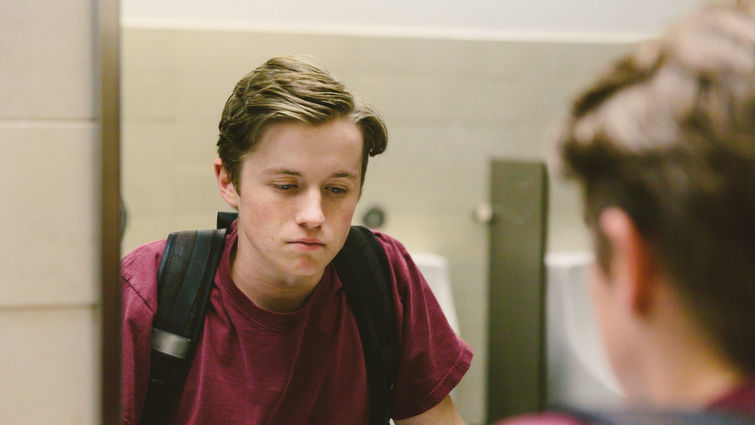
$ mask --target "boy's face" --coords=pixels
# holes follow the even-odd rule
[[[239,213],[237,259],[242,258],[254,269],[249,271],[265,278],[290,281],[302,278],[319,278],[326,267],[342,247],[347,237],[352,217],[360,195],[363,140],[359,127],[345,119],[338,119],[317,126],[295,122],[283,122],[272,125],[263,132],[261,139],[242,164],[238,188],[231,187],[223,196],[230,205],[236,207]]]

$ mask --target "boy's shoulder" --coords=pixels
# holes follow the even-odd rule
[[[143,244],[134,249],[121,260],[120,265],[121,280],[124,284],[129,286],[139,293],[143,294],[154,292],[157,279],[157,272],[159,268],[164,248],[166,244],[166,240],[162,239]]]
[[[389,260],[397,259],[407,257],[409,256],[407,249],[400,241],[384,232],[378,230],[370,229],[383,248]]]
[[[130,271],[144,267],[149,267],[155,264],[159,265],[166,242],[166,238],[145,243],[135,248],[120,260],[121,271]]]

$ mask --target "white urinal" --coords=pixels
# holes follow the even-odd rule
[[[412,258],[429,285],[440,305],[450,325],[455,332],[460,335],[457,315],[451,286],[447,260],[443,257],[435,254],[420,253],[418,254],[411,254]]]
[[[549,403],[559,405],[586,406],[619,406],[623,399],[622,392],[611,369],[602,346],[588,290],[588,273],[594,259],[592,254],[587,252],[548,254],[545,259],[547,273],[546,302],[547,329],[548,399]]]
[[[411,254],[412,258],[427,282],[436,298],[449,324],[457,335],[461,335],[460,332],[451,285],[450,275],[447,260],[443,257],[438,255],[425,253]],[[456,388],[450,392],[451,398],[455,400]]]

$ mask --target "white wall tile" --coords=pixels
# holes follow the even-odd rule
[[[18,425],[54,424],[59,425],[87,425],[96,423],[98,398],[99,345],[95,314],[92,308],[29,310],[19,309],[5,310],[0,307],[0,334],[4,340],[0,347],[0,423]]]
[[[2,98],[0,105],[0,118],[69,119],[91,119],[94,115],[94,39],[93,2],[86,0],[36,0],[26,1],[0,0],[0,91]]]
[[[94,303],[97,296],[95,280],[99,269],[97,249],[99,231],[96,217],[99,172],[96,145],[96,127],[90,123],[68,125],[52,124],[45,126],[0,122],[0,234],[2,238],[0,253],[4,265],[0,269],[0,306],[71,304]]]

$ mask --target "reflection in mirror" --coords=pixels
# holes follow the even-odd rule
[[[460,334],[476,351],[472,366],[453,396],[467,424],[485,423],[488,321],[487,323],[488,262],[488,226],[472,218],[476,207],[488,200],[491,159],[502,158],[543,162],[547,154],[547,127],[558,117],[569,98],[607,60],[625,49],[628,43],[653,31],[665,20],[696,1],[663,2],[652,15],[635,2],[617,1],[607,11],[603,2],[582,1],[577,4],[488,5],[483,2],[416,2],[394,11],[373,13],[372,22],[344,1],[345,22],[304,5],[280,4],[290,15],[288,20],[273,12],[247,11],[240,4],[222,20],[223,6],[201,11],[189,8],[183,16],[167,15],[136,0],[125,1],[122,33],[123,109],[123,195],[130,219],[121,245],[124,254],[147,241],[165,238],[171,231],[214,227],[215,212],[229,208],[219,195],[213,171],[220,112],[235,81],[270,57],[285,54],[308,55],[380,110],[389,125],[388,151],[370,161],[363,192],[354,216],[354,225],[370,215],[370,207],[379,205],[387,218],[379,229],[401,240],[412,254],[430,254],[443,258]],[[577,206],[577,193],[555,181],[551,184],[547,245],[548,252],[584,250],[589,246]],[[425,29],[385,29],[399,16],[405,16]],[[262,21],[240,22],[242,16],[252,16]],[[274,22],[288,22],[289,26],[272,28]],[[445,16],[426,17],[427,9]]]

